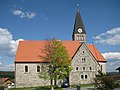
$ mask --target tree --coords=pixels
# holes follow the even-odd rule
[[[70,70],[71,72],[70,59],[68,53],[65,47],[66,46],[63,46],[62,42],[58,40],[54,39],[50,40],[46,40],[44,48],[43,47],[42,52],[45,54],[40,57],[45,61],[50,63],[49,64],[48,67],[50,68],[46,71],[45,71],[42,72],[41,70],[40,77],[41,78],[49,79],[48,78],[51,80],[51,90],[54,90],[54,85],[56,85],[56,81],[60,79],[68,78],[69,74]]]

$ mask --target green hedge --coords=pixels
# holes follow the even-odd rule
[[[4,86],[0,86],[0,90],[4,90]]]

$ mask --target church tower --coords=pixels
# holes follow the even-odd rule
[[[73,33],[72,37],[73,41],[80,41],[81,43],[84,42],[86,43],[86,33],[82,20],[80,13],[80,10],[78,8],[76,15],[76,17],[74,27]]]

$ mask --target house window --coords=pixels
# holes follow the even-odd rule
[[[76,70],[78,70],[78,67],[76,67]]]
[[[37,66],[37,72],[40,72],[40,66]]]
[[[91,70],[92,70],[91,66],[90,69]]]
[[[28,72],[28,66],[25,66],[25,72]]]
[[[85,75],[85,79],[87,79],[87,75]]]
[[[81,79],[84,79],[84,77],[85,76],[81,75]]]
[[[85,70],[85,67],[83,67],[83,70]]]

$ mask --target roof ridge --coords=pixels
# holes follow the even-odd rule
[[[46,41],[50,41],[48,40],[26,40],[22,41],[19,42],[30,42],[32,41],[33,42],[37,42],[40,41],[38,42]],[[79,41],[67,40],[60,40],[58,41],[70,42],[79,42]]]

